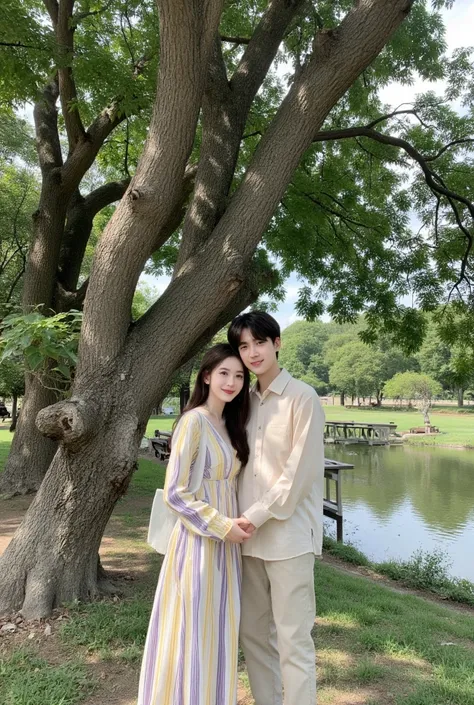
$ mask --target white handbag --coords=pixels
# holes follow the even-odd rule
[[[157,489],[155,495],[151,511],[147,542],[159,553],[164,555],[167,550],[170,537],[177,520],[177,516],[168,507],[164,502],[162,489]]]

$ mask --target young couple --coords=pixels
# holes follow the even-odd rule
[[[160,573],[142,664],[138,705],[237,705],[238,638],[244,652],[255,705],[282,705],[284,688],[286,705],[316,705],[315,653],[311,633],[315,615],[314,555],[320,554],[322,541],[324,455],[323,446],[324,414],[315,391],[279,367],[280,330],[277,322],[265,312],[249,312],[234,318],[228,332],[229,344],[217,344],[205,354],[191,398],[174,432],[164,491],[164,501],[178,517]],[[257,375],[257,383],[249,390],[249,369]]]

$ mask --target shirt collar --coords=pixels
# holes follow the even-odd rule
[[[271,383],[264,393],[266,395],[271,392],[275,393],[281,396],[291,378],[290,373],[286,369],[282,368],[277,376]],[[262,396],[258,389],[258,381],[254,383],[251,389],[251,392],[255,393],[259,396]]]

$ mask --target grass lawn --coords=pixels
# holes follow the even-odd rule
[[[2,470],[6,461],[9,451],[13,435],[13,434],[9,432],[8,427],[5,425],[0,424],[0,471]]]
[[[51,621],[52,636],[44,636],[45,624],[31,623],[17,634],[0,637],[0,702],[6,705],[135,705],[140,661],[161,558],[145,545],[148,517],[154,491],[164,480],[163,468],[152,461],[141,459],[127,496],[118,503],[106,530],[101,551],[104,566],[117,577],[123,596],[87,605],[71,605],[63,612],[65,619]],[[315,572],[318,614],[313,633],[317,650],[319,704],[327,705],[474,705],[474,610],[455,611],[408,594],[401,594],[360,577],[348,575],[318,560]],[[251,705],[244,662],[241,662],[239,704]]]
[[[454,407],[451,413],[435,411],[430,414],[431,424],[440,428],[440,434],[435,434],[414,436],[404,441],[412,444],[420,444],[434,446],[459,446],[474,448],[474,414],[457,414]],[[423,426],[423,418],[420,412],[412,411],[393,411],[389,409],[372,409],[368,410],[348,409],[344,407],[327,405],[323,407],[328,421],[352,421],[366,423],[387,423],[392,422],[397,424],[397,433],[408,432],[411,427]]]

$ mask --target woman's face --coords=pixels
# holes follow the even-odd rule
[[[233,400],[243,388],[244,380],[244,372],[242,363],[237,357],[228,357],[216,366],[211,373],[204,376],[204,380],[209,386],[209,398],[213,396],[222,402],[228,402]]]

